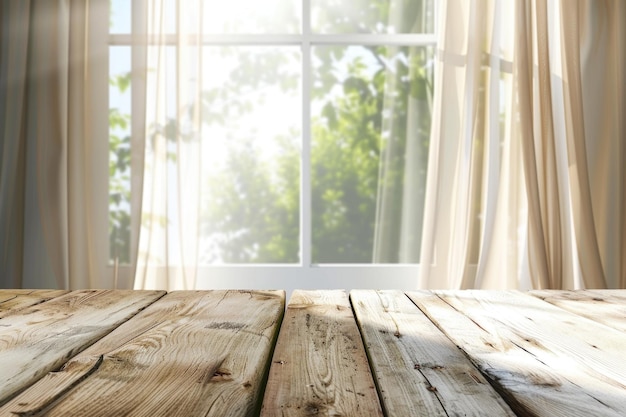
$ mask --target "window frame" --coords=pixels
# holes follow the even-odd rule
[[[248,264],[200,265],[196,267],[196,289],[259,289],[280,288],[290,292],[295,289],[334,288],[338,289],[369,288],[410,290],[418,287],[419,264],[316,264],[312,262],[311,169],[311,90],[312,82],[311,53],[313,47],[321,45],[345,46],[369,45],[430,46],[437,50],[437,37],[439,2],[435,0],[434,34],[320,34],[311,32],[311,0],[302,0],[302,32],[298,34],[210,34],[202,36],[203,45],[238,46],[300,46],[302,50],[302,141],[300,161],[300,262],[292,264]],[[109,46],[131,46],[131,113],[135,115],[143,114],[145,98],[145,84],[139,81],[141,76],[143,57],[150,39],[140,39],[132,33],[145,32],[146,22],[141,13],[145,6],[145,0],[132,0],[131,34],[110,34],[108,26],[102,34],[102,21],[108,24],[108,19],[100,19],[100,24],[93,26],[94,47],[103,56],[101,68],[93,79],[106,100],[94,100],[94,113],[99,115],[98,129],[93,133],[108,145],[108,108]],[[135,265],[110,264],[107,253],[106,275],[114,282],[114,287],[133,288]],[[134,115],[131,119],[131,172],[143,169],[142,158],[136,149],[141,149],[141,138],[145,122]],[[141,184],[131,174],[131,224],[136,225],[140,218],[141,196]],[[105,235],[108,243],[108,172],[107,168],[106,183],[100,193],[106,203],[106,216],[103,220]],[[98,12],[91,14],[110,16],[110,0],[98,0],[92,3]],[[136,259],[138,236],[133,231],[138,227],[131,227],[131,259]],[[176,45],[175,36],[165,36],[165,42]],[[103,152],[104,166],[108,166],[108,147],[107,152]],[[163,266],[159,272],[165,275],[169,267]]]

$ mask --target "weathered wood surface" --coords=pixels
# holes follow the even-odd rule
[[[19,310],[19,314],[7,315],[0,320],[0,361],[2,372],[0,372],[0,404],[51,371],[57,369],[73,356],[104,336],[112,330],[163,295],[160,291],[104,291],[86,290],[72,292],[43,303]]]
[[[415,306],[402,291],[390,291],[357,290],[351,292],[350,297],[361,331],[377,384],[382,405],[387,416],[481,416],[515,416],[509,407],[495,391],[484,377],[453,343]]]
[[[485,291],[457,291],[453,292],[409,292],[410,297],[452,341],[458,345],[490,380],[519,416],[626,416],[626,362],[623,358],[626,341],[623,333],[571,313],[531,296],[517,292]]]
[[[59,290],[0,290],[0,319],[8,315],[17,313],[23,309],[49,300],[67,293],[69,291]]]
[[[344,291],[295,291],[286,312],[283,291],[193,291],[168,293],[152,291],[52,291],[0,290],[0,416],[257,416],[423,416],[499,415],[538,416],[626,416],[626,290],[560,291],[417,291],[413,292],[354,290],[349,301]]]
[[[62,416],[252,416],[257,414],[271,352],[284,310],[284,291],[206,291],[202,292],[178,292],[170,293],[104,338],[71,360],[58,372],[50,374],[0,409],[0,416],[31,415]]]
[[[278,340],[272,362],[261,413],[264,417],[287,416],[369,416],[382,416],[382,412],[360,335],[346,294],[342,291],[294,291],[288,306]]]
[[[537,290],[528,292],[532,295],[564,309],[619,330],[626,333],[626,290],[596,290],[574,291],[561,291],[549,290],[541,291]]]

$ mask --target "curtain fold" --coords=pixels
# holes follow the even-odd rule
[[[624,65],[625,60],[624,47],[626,20],[626,6],[621,2],[608,1],[599,5],[589,2],[581,2],[576,10],[562,10],[571,17],[572,34],[567,41],[574,44],[578,38],[580,46],[577,52],[581,66],[568,66],[568,79],[581,77],[580,89],[572,93],[581,96],[582,109],[577,109],[572,119],[572,127],[581,129],[586,140],[581,140],[580,136],[572,136],[575,152],[571,163],[581,180],[580,204],[574,214],[582,230],[577,240],[585,282],[590,287],[602,285],[593,279],[603,273],[608,287],[624,288],[624,239],[620,243],[619,235],[623,236],[624,213],[626,209],[624,201],[626,171],[625,170],[624,147],[626,143],[626,131],[624,127],[624,99],[626,92]],[[596,240],[597,253],[586,247],[586,241]],[[588,174],[582,177],[581,170],[584,166]]]
[[[433,52],[431,47],[412,47],[388,46],[386,54],[391,62],[400,61],[401,65],[388,65],[385,74],[385,90],[382,129],[381,159],[378,182],[378,191],[373,256],[373,263],[418,263],[422,231],[422,212],[424,200],[424,189],[432,109],[433,72],[431,59]],[[427,0],[410,4],[402,0],[391,0],[388,25],[401,33],[434,33],[434,21],[427,13],[434,9],[432,1]],[[409,65],[408,74],[400,69],[405,62]]]
[[[175,10],[168,10],[164,0],[151,0],[146,2],[147,34],[155,40],[148,48],[146,56],[147,62],[144,166],[141,217],[135,279],[135,289],[154,288],[170,290],[193,289],[196,282],[200,225],[200,206],[202,199],[201,179],[205,178],[202,161],[202,76],[203,54],[201,38],[202,34],[203,1],[175,2]],[[168,36],[175,37],[175,43],[168,42]]]
[[[104,263],[100,258],[91,215],[93,207],[94,153],[89,119],[90,75],[88,31],[89,3],[84,1],[55,0],[42,2],[32,1],[4,1],[1,6],[0,117],[3,123],[0,133],[2,141],[2,157],[0,191],[2,198],[0,222],[2,260],[0,264],[3,287],[62,288],[109,287],[101,268]]]
[[[0,237],[1,241],[0,262],[2,286],[19,288],[22,281],[24,241],[23,227],[24,223],[25,149],[24,120],[26,112],[26,86],[28,39],[28,33],[30,13],[30,2],[3,2],[0,8],[0,78],[0,118],[3,122],[0,132],[1,137],[0,206]]]
[[[587,288],[624,287],[625,164],[624,95],[624,28],[626,21],[623,1],[564,1],[548,0],[505,2],[482,0],[467,1],[451,0],[441,2],[441,26],[428,171],[421,252],[419,287],[428,288]]]

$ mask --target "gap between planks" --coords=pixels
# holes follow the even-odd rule
[[[623,334],[565,311],[519,291],[467,291],[408,292],[411,298],[452,341],[462,348],[475,365],[480,369],[519,415],[579,417],[592,415],[615,416],[626,416],[626,397],[622,380],[626,375],[622,369],[624,364],[622,359]]]
[[[95,342],[162,296],[165,292],[151,291],[136,291],[82,290],[68,293],[44,302],[20,309],[13,314],[7,315],[0,320],[0,359],[3,369],[0,379],[0,405],[51,371],[57,370],[69,359]]]
[[[459,350],[402,291],[353,290],[350,296],[376,381],[383,408],[387,416],[453,416],[457,415],[472,416],[511,416],[515,415],[480,372]]]
[[[326,416],[383,416],[382,411],[360,334],[346,292],[339,290],[309,291],[295,290],[290,299],[275,348],[261,411],[262,417],[294,417],[315,415]]]
[[[284,310],[284,291],[185,291],[170,293],[71,360],[59,372],[51,373],[0,409],[0,415],[93,416],[131,415],[138,416],[253,416],[258,412],[263,380],[267,372],[269,357]]]

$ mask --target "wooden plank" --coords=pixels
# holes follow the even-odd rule
[[[626,399],[623,351],[626,341],[622,333],[560,309],[531,296],[512,291],[452,291],[436,293],[410,292],[410,297],[472,360],[487,377],[518,415],[547,416],[626,416]]]
[[[200,416],[251,416],[258,413],[263,381],[267,374],[271,352],[284,310],[284,291],[186,291],[170,293],[104,338],[67,363],[59,372],[51,373],[0,409],[0,416],[18,415],[75,416]]]
[[[385,415],[391,416],[516,416],[495,391],[484,377],[447,337],[400,291],[353,290],[350,296],[376,380]]]
[[[570,291],[548,290],[538,290],[528,292],[532,295],[566,310],[590,319],[626,333],[626,290],[590,290]]]
[[[276,347],[267,384],[261,415],[266,417],[287,416],[382,416],[382,412],[359,332],[346,294],[342,291],[309,291],[295,290],[287,309]]]
[[[47,302],[24,309],[18,313],[4,317],[0,322],[0,367],[3,371],[0,375],[0,404],[49,372],[62,366],[67,360],[99,339],[160,297],[164,293],[155,291],[130,291],[87,290],[72,292]]]
[[[0,290],[0,319],[9,315],[14,314],[25,308],[41,303],[68,293],[70,291],[62,290]]]

